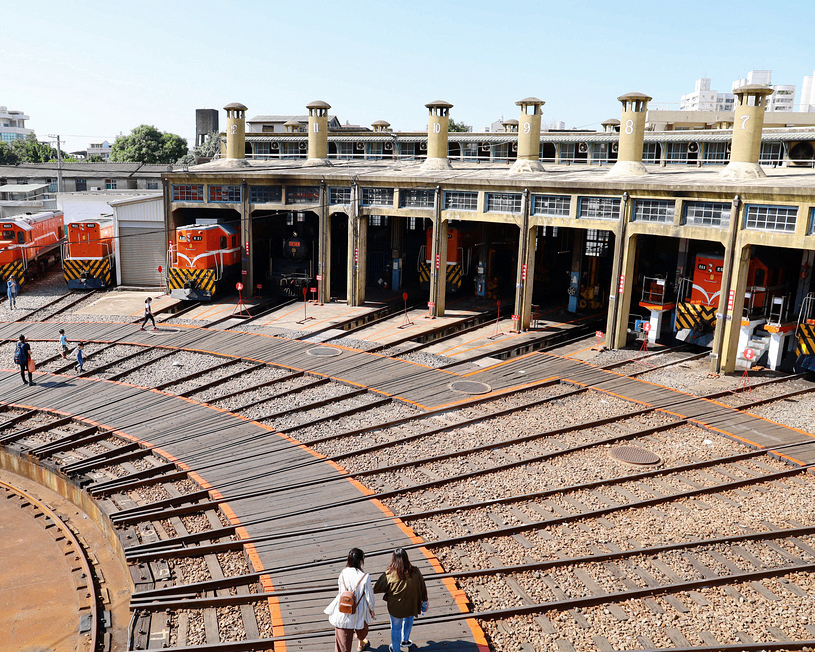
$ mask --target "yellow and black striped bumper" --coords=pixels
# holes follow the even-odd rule
[[[797,340],[796,349],[796,356],[805,355],[815,355],[815,325],[803,323],[798,326],[796,333]]]
[[[115,267],[112,256],[100,259],[64,259],[63,265],[64,278],[69,288],[76,289],[95,289],[113,286],[113,272]]]
[[[423,261],[419,261],[418,267],[420,287],[424,289],[428,289],[430,284],[430,266],[427,262]]]
[[[457,292],[461,289],[462,283],[462,267],[458,264],[453,265],[448,265],[446,272],[446,282],[447,290],[453,292]]]
[[[692,329],[698,325],[715,321],[715,307],[687,302],[678,303],[676,310],[676,326],[677,330],[688,329]]]
[[[215,270],[209,269],[205,270],[170,268],[168,274],[168,287],[172,298],[196,300],[211,300],[216,288],[216,281]]]
[[[19,286],[22,286],[25,280],[24,269],[22,260],[18,260],[0,266],[0,278],[3,282],[7,281],[9,277],[13,275]]]

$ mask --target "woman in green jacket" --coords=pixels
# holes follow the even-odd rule
[[[401,647],[413,646],[410,635],[415,616],[426,611],[428,598],[425,582],[419,570],[410,563],[407,553],[401,548],[397,548],[393,554],[392,560],[386,571],[378,579],[374,587],[374,593],[383,593],[386,600],[391,623],[391,644],[388,652],[399,652]]]

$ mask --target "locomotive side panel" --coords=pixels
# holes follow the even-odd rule
[[[209,300],[220,291],[230,290],[239,269],[241,258],[241,251],[237,229],[229,225],[217,224],[197,224],[181,227],[177,230],[177,245],[170,250],[172,263],[169,267],[167,277],[171,296],[175,298],[195,300]]]

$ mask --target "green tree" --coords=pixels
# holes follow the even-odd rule
[[[449,120],[448,129],[449,132],[472,132],[472,126],[466,124],[462,121],[457,123],[454,119],[450,118]]]
[[[112,146],[110,160],[116,162],[138,162],[150,164],[162,164],[173,163],[179,159],[187,153],[187,144],[186,140],[175,134],[159,131],[152,125],[140,125],[132,130],[131,135],[118,137]]]
[[[48,143],[38,142],[35,134],[29,134],[26,138],[18,139],[11,142],[11,148],[18,158],[20,162],[35,163],[42,163],[52,161],[56,161],[58,157],[57,150],[49,145]],[[63,151],[62,153],[63,158],[67,156]]]
[[[100,155],[96,154],[92,154],[87,156],[86,155],[85,162],[92,163],[104,162],[104,160]]]
[[[177,161],[178,164],[195,165],[197,158],[213,158],[220,150],[221,139],[219,131],[214,131],[207,135],[203,143],[194,147],[192,151]]]
[[[0,164],[5,165],[13,165],[20,162],[19,156],[18,156],[7,142],[0,141]]]

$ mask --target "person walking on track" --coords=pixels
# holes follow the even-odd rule
[[[152,321],[153,330],[157,330],[155,319],[152,310],[152,298],[148,297],[145,301],[144,314],[144,319],[141,326],[140,330],[144,330],[148,320]]]
[[[31,356],[30,344],[26,341],[25,336],[21,334],[15,348],[14,358],[14,362],[19,365],[23,384],[33,386],[35,385],[32,374],[34,367],[34,362]],[[25,376],[26,372],[28,373],[28,382]]]
[[[339,594],[323,612],[329,615],[329,621],[335,628],[335,652],[350,652],[355,633],[358,640],[356,651],[361,652],[369,648],[370,644],[366,637],[369,627],[369,622],[375,618],[375,600],[369,575],[362,570],[364,562],[364,551],[354,547],[348,554],[346,567],[342,571],[338,579]]]
[[[398,547],[394,552],[389,566],[376,582],[374,588],[374,593],[383,593],[387,604],[391,625],[391,639],[390,652],[399,652],[401,648],[410,647],[414,645],[410,638],[414,619],[420,612],[424,613],[427,609],[428,595],[424,579],[419,569],[412,565],[405,550]]]
[[[18,292],[18,285],[14,276],[13,275],[8,278],[7,285],[7,295],[9,304],[9,308],[13,310],[16,308],[16,299]]]
[[[61,357],[66,360],[69,350],[68,341],[64,329],[59,329],[59,336],[60,334],[59,342],[61,349]]]

